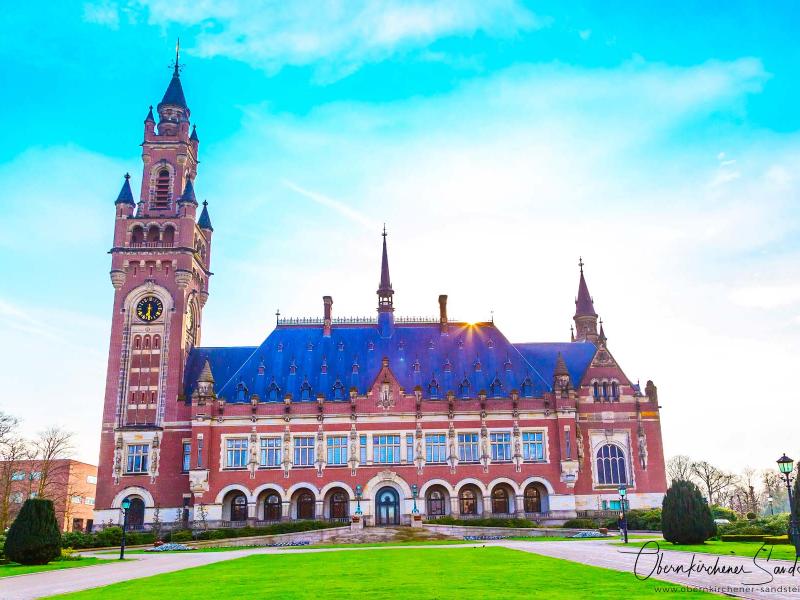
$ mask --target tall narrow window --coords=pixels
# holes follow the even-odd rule
[[[190,470],[191,448],[191,442],[183,442],[182,447],[183,451],[182,462],[182,469],[185,473]]]
[[[401,455],[400,450],[400,435],[373,435],[373,463],[389,464],[399,463]]]
[[[593,397],[595,402],[599,402],[600,400],[599,386],[598,382],[594,382],[592,385],[593,391]]]
[[[567,460],[571,460],[571,439],[570,430],[566,428],[565,433],[565,451]]]
[[[203,449],[203,438],[198,436],[197,441],[197,468],[199,469],[203,468],[203,459],[202,455]]]
[[[155,194],[152,208],[159,209],[169,208],[170,202],[170,174],[168,169],[161,169],[157,176],[155,187]]]
[[[367,435],[361,435],[359,442],[360,446],[359,457],[359,462],[362,466],[367,464]]]
[[[606,444],[599,449],[596,456],[596,462],[598,479],[598,483],[602,485],[615,485],[627,483],[627,474],[625,458],[623,451],[617,446],[613,444]]]
[[[414,459],[414,434],[406,434],[406,463],[413,463]]]

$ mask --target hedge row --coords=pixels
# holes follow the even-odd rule
[[[484,527],[521,528],[537,528],[538,524],[527,519],[513,518],[492,518],[460,519],[449,516],[445,516],[432,519],[426,519],[425,523],[433,524],[465,526]]]
[[[741,520],[725,525],[719,525],[719,531],[720,535],[757,535],[780,536],[784,534],[788,531],[789,517],[788,513],[783,513],[777,515],[755,519],[750,521],[745,520]]]
[[[210,540],[300,532],[341,526],[341,523],[331,523],[319,521],[291,521],[263,527],[251,527],[199,530],[178,530],[170,532],[164,532],[160,537],[163,542],[184,542],[194,540]],[[116,526],[107,528],[95,533],[67,532],[62,535],[62,546],[77,549],[116,546],[121,544],[122,532],[121,528]],[[156,541],[156,535],[151,532],[126,532],[126,545],[141,545],[150,544]]]
[[[721,535],[720,540],[724,542],[763,542],[770,545],[790,544],[788,537],[789,535],[777,536],[754,534],[743,534],[739,535]]]

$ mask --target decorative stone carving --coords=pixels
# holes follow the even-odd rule
[[[175,271],[175,280],[177,285],[181,290],[186,289],[189,285],[192,279],[192,273],[187,270],[180,269]]]
[[[561,473],[560,480],[566,484],[568,488],[574,488],[577,480],[579,469],[579,465],[577,460],[561,460]]]
[[[113,476],[115,484],[119,484],[120,477],[122,472],[122,459],[123,443],[123,439],[121,434],[119,434],[116,439],[115,444],[114,459]]]
[[[119,270],[113,270],[109,272],[112,284],[115,290],[119,290],[124,285],[127,276],[125,271]]]
[[[642,469],[645,470],[647,469],[648,459],[648,455],[646,435],[642,427],[640,425],[638,432],[638,451],[640,464]]]
[[[209,490],[209,471],[206,469],[197,469],[189,471],[189,487],[191,492],[195,494],[201,494]]]

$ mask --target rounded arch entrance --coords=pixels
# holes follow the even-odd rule
[[[396,525],[400,524],[400,497],[398,491],[392,486],[387,485],[380,488],[377,493],[375,499],[375,524],[379,526]]]

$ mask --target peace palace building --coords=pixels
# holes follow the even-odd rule
[[[260,346],[210,347],[200,346],[203,310],[210,293],[213,229],[206,201],[200,211],[194,190],[199,147],[177,66],[163,98],[144,120],[143,174],[137,203],[127,175],[117,199],[110,279],[115,289],[94,522],[98,526],[119,521],[121,501],[131,499],[130,526],[146,528],[158,508],[160,522],[205,520],[210,527],[300,519],[349,520],[360,506],[366,525],[410,523],[414,503],[425,517],[517,516],[554,524],[590,511],[619,510],[618,485],[627,484],[630,508],[659,506],[667,487],[656,388],[649,380],[643,391],[627,377],[610,351],[581,267],[571,342],[511,343],[493,322],[467,323],[448,318],[446,295],[438,296],[438,319],[396,317],[384,231],[376,318],[335,318],[332,298],[324,295],[319,318],[280,319]]]

